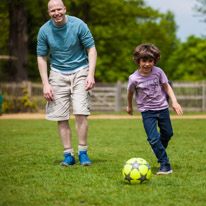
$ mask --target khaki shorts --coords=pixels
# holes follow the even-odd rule
[[[73,114],[76,115],[86,115],[86,116],[90,115],[90,92],[85,90],[85,81],[88,75],[88,72],[89,68],[87,67],[80,70],[75,73],[69,74],[67,74],[56,72],[52,70],[50,71],[49,80],[50,85],[51,85],[54,92],[54,101],[48,101],[46,107],[46,119],[54,121],[59,121],[68,120],[70,117],[70,108],[72,103],[73,109]]]

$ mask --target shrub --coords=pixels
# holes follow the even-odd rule
[[[22,90],[23,95],[22,97],[16,96],[10,97],[9,98],[7,94],[2,95],[4,96],[4,100],[2,104],[2,113],[10,113],[27,112],[34,112],[38,111],[38,106],[33,102],[29,99],[29,97],[27,89],[23,87]]]

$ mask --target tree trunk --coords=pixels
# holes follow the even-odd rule
[[[21,1],[10,1],[9,8],[10,29],[9,41],[9,45],[10,55],[17,58],[17,60],[11,60],[9,70],[10,80],[17,81],[27,80],[28,76],[27,68],[28,66],[28,45],[27,24],[26,12],[24,2],[23,0]]]

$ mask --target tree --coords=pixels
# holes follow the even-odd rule
[[[25,7],[24,1],[22,0],[11,0],[8,2],[9,10],[9,15],[10,25],[9,32],[10,30],[9,37],[9,52],[10,56],[14,56],[18,59],[15,61],[11,60],[8,68],[9,70],[9,75],[11,80],[15,80],[17,81],[22,80],[26,80],[28,77],[27,71],[28,67],[28,46],[27,21],[27,13]]]
[[[179,44],[179,40],[177,39],[176,34],[177,26],[174,19],[174,14],[169,11],[165,14],[160,14],[158,18],[156,18],[153,20],[149,20],[143,24],[142,32],[144,35],[142,41],[149,42],[154,44],[160,49],[161,53],[161,59],[158,64],[157,66],[161,67],[166,73],[167,71],[167,65],[168,59],[172,53],[176,50]]]
[[[71,0],[69,1],[64,1],[68,14],[78,17],[85,21],[88,25],[94,37],[98,53],[98,59],[96,73],[96,80],[103,82],[116,82],[117,80],[126,81],[128,77],[138,67],[132,62],[134,48],[139,44],[144,43],[153,43],[161,50],[162,58],[159,64],[163,69],[167,69],[166,65],[168,57],[174,52],[178,44],[176,36],[176,25],[174,20],[174,16],[170,11],[165,14],[161,14],[158,10],[154,10],[146,5],[144,0],[106,0],[102,1],[90,0]],[[47,6],[48,0],[37,0],[33,1],[27,0],[7,0],[7,7],[10,8],[10,54],[18,57],[20,61],[18,65],[12,64],[13,67],[21,65],[22,70],[17,69],[13,76],[15,69],[11,67],[10,74],[17,79],[26,79],[28,71],[28,78],[36,81],[40,80],[36,59],[36,40],[39,29],[49,18],[47,11]],[[24,18],[20,22],[20,17]],[[2,41],[0,38],[0,48]],[[21,55],[24,57],[21,60]]]
[[[40,28],[44,23],[50,19],[50,18],[47,12],[47,8],[48,0],[34,0],[36,1],[25,0],[25,4],[28,12],[27,14],[27,18],[28,24],[27,22],[28,39],[29,37],[28,48],[29,53],[28,56],[28,76],[30,80],[37,81],[41,81],[41,80],[38,69],[37,62],[36,50],[37,44],[37,35]],[[34,9],[37,8],[39,9]]]
[[[47,0],[37,0],[33,1],[27,0],[7,0],[4,4],[0,4],[0,8],[2,12],[0,15],[0,30],[2,35],[0,41],[0,48],[1,52],[0,55],[7,55],[18,58],[15,62],[14,60],[6,61],[0,60],[0,78],[5,80],[16,81],[20,81],[28,79],[34,80],[39,78],[36,60],[36,39],[39,27],[46,21],[49,19],[47,12]]]
[[[95,0],[69,0],[70,4],[68,5],[69,13],[82,19],[88,24],[95,40],[98,53],[98,59],[96,73],[96,77],[98,81],[111,82],[115,82],[118,80],[125,81],[128,79],[128,75],[136,70],[136,65],[132,62],[134,48],[139,44],[147,42],[156,44],[161,50],[164,58],[160,65],[165,65],[164,59],[167,59],[168,55],[176,49],[176,25],[174,19],[174,15],[170,12],[164,15],[149,7],[147,7],[143,0],[142,1],[132,0],[107,0],[98,2],[97,4]]]
[[[199,13],[200,13],[203,18],[203,22],[205,22],[206,24],[206,0],[195,0],[199,3],[201,4],[199,5],[195,5],[194,10]]]
[[[193,36],[189,36],[191,37],[188,37],[187,41],[181,44],[180,45],[176,51],[172,54],[168,61],[168,76],[169,74],[171,80],[201,80],[206,79],[206,67],[205,69],[206,61],[206,55],[205,51],[206,45],[206,39],[197,38]]]
[[[5,55],[8,56],[9,54],[8,41],[9,43],[9,15],[8,8],[7,4],[0,4],[0,11],[1,9],[0,16],[0,31],[1,35],[0,42],[0,54],[1,56]],[[7,74],[6,73],[7,64],[8,62],[4,60],[0,59],[0,79],[6,79]]]

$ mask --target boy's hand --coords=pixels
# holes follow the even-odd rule
[[[171,104],[173,105],[172,106],[174,110],[178,115],[182,115],[183,113],[181,106],[176,102]]]
[[[127,106],[126,111],[129,115],[133,115],[133,108],[128,107]]]

